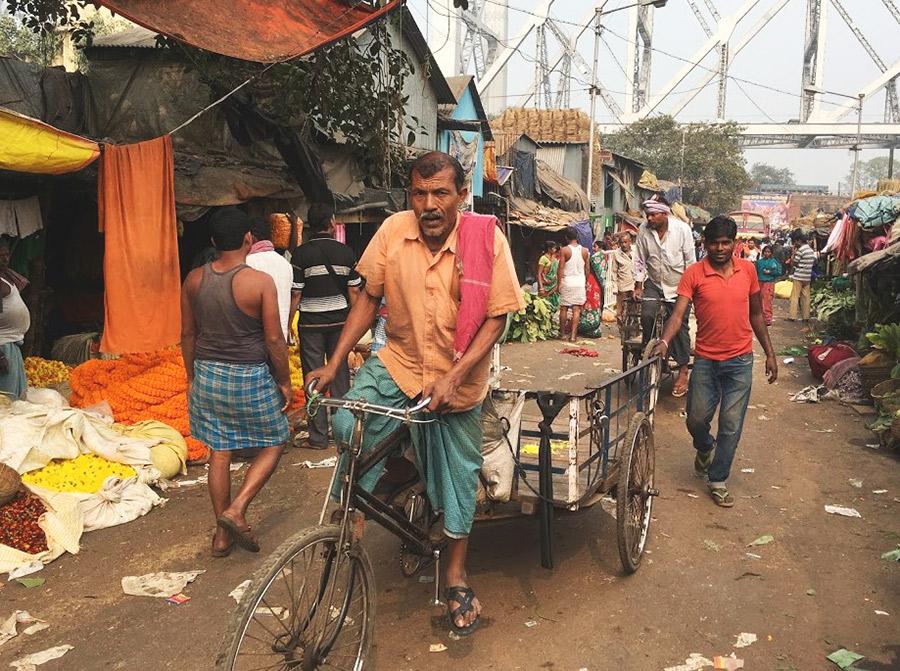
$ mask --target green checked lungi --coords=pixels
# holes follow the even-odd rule
[[[475,408],[462,412],[444,414],[422,413],[420,419],[438,419],[426,424],[410,424],[410,430],[418,469],[425,483],[427,495],[435,510],[443,512],[445,533],[452,538],[464,538],[469,535],[474,517],[479,473],[482,465],[482,439],[481,404]],[[371,357],[357,374],[353,387],[344,398],[364,400],[371,403],[393,407],[404,407],[412,402],[398,387],[378,357]],[[366,452],[400,427],[402,421],[377,415],[367,415],[364,425],[362,452]],[[348,410],[338,410],[333,414],[332,427],[335,440],[346,445],[350,443],[355,419]],[[360,478],[359,484],[370,493],[384,471],[386,458]],[[341,483],[336,479],[333,495],[340,496]],[[346,453],[342,458],[341,471],[346,470]]]

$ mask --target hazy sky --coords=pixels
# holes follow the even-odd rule
[[[806,0],[789,0],[787,5],[733,61],[728,74],[753,83],[729,81],[726,117],[741,123],[782,122],[799,117]],[[665,8],[655,11],[654,47],[660,50],[654,53],[650,92],[656,92],[684,63],[662,52],[688,59],[707,39],[686,0],[670,0]],[[823,89],[854,95],[878,75],[878,69],[829,2],[825,1],[828,43]],[[846,149],[793,149],[773,148],[747,150],[748,165],[758,161],[793,169],[797,183],[829,185],[834,193],[851,168],[853,154]],[[900,57],[900,27],[880,0],[841,0],[888,67]],[[605,33],[600,52],[599,79],[624,108],[624,76],[620,65],[626,65],[627,10],[604,18]],[[509,64],[509,105],[523,104],[525,92],[533,87],[535,42],[531,35]],[[712,81],[677,118],[683,121],[711,120],[716,114],[716,80]],[[555,0],[551,14],[564,21],[579,22],[595,4],[590,0]],[[516,9],[534,11],[543,3],[538,0],[509,0],[509,36],[516,36],[530,16]],[[440,0],[409,0],[412,12],[433,48],[440,46],[432,42],[440,28],[426,25],[427,2],[438,8]],[[738,24],[732,39],[740,39],[776,0],[759,0],[753,10]],[[884,90],[865,101],[863,121],[883,121]],[[587,81],[572,82],[571,106],[589,109]],[[696,68],[674,91],[683,92],[697,88],[707,72]],[[712,0],[724,18],[750,0]],[[579,51],[590,63],[593,53],[593,32],[588,30],[579,43]],[[615,118],[602,104],[598,104],[598,123],[615,123]],[[560,50],[552,35],[547,37],[551,64]],[[667,112],[680,96],[672,95],[660,105],[659,112]],[[605,11],[632,3],[632,0],[608,0]],[[711,26],[715,24],[703,0],[696,0]],[[886,154],[887,150],[865,150],[860,159]],[[716,68],[715,52],[701,63],[708,68]],[[825,101],[841,103],[842,98],[826,96]],[[763,84],[789,93],[776,92],[757,85]],[[579,30],[571,25],[561,25],[568,32]],[[855,112],[844,119],[855,122]]]

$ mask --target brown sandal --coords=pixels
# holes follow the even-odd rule
[[[217,519],[217,525],[229,532],[234,542],[244,549],[254,553],[259,552],[260,547],[249,525],[244,528],[239,527],[235,521],[224,515],[220,515]]]

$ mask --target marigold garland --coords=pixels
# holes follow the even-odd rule
[[[24,361],[24,366],[29,387],[46,387],[62,383],[69,379],[69,369],[63,362],[45,359],[40,357],[27,357]]]
[[[150,353],[125,355],[117,360],[90,360],[72,370],[68,378],[73,393],[69,402],[75,407],[88,407],[104,401],[110,405],[116,422],[130,424],[149,419],[160,421],[171,426],[185,437],[188,448],[188,461],[202,461],[208,454],[207,446],[190,436],[186,390],[187,381],[180,349],[176,347]],[[291,382],[294,391],[291,411],[305,406],[305,399],[298,346],[294,345],[290,353]]]
[[[187,381],[180,350],[176,347],[151,353],[129,354],[117,360],[89,360],[70,372],[70,385],[72,389],[71,406],[86,407],[105,401],[110,405],[115,420],[120,423],[130,424],[149,419],[158,420],[171,426],[186,438],[189,461],[202,461],[208,454],[208,447],[190,436],[186,394]]]

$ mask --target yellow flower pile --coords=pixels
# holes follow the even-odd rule
[[[63,363],[59,361],[49,360],[38,357],[28,357],[23,361],[29,387],[46,387],[64,382],[69,379],[69,368]]]
[[[55,460],[40,469],[22,475],[23,483],[59,492],[97,493],[108,477],[113,476],[123,479],[136,476],[134,467],[110,461],[95,454],[83,454],[74,459],[68,460]]]

